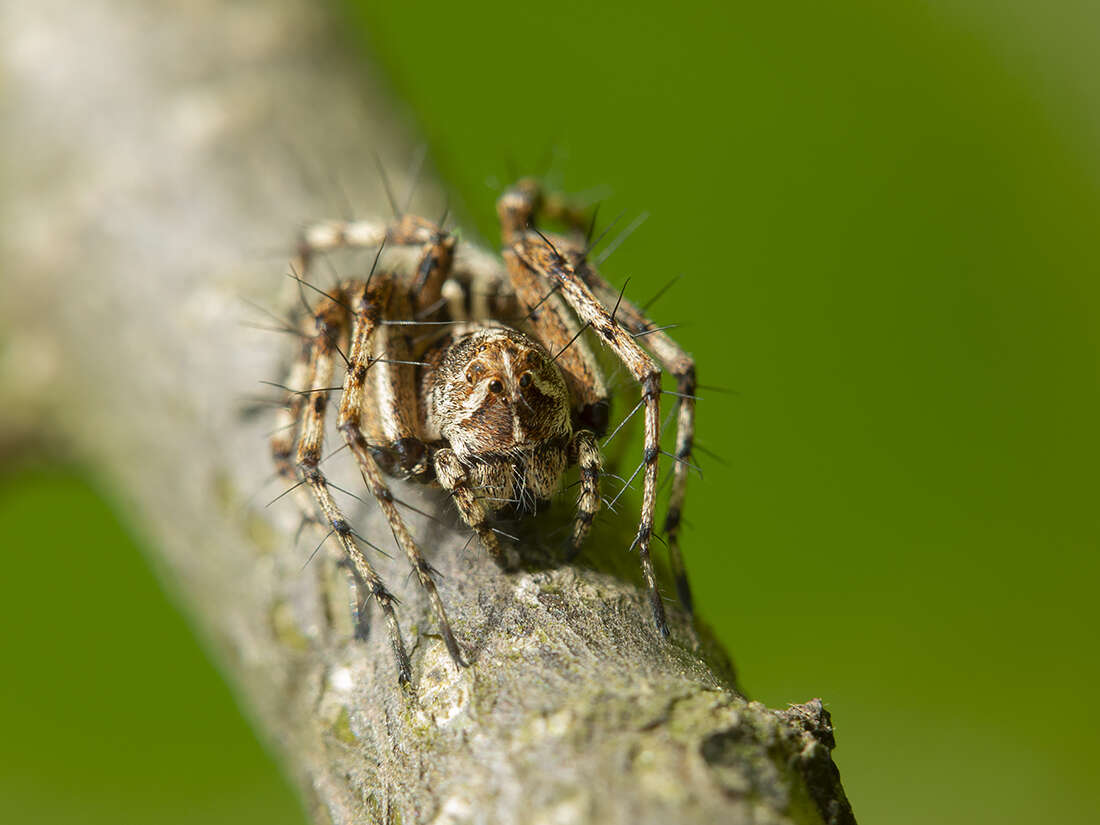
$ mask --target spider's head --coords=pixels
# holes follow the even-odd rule
[[[542,346],[523,333],[508,328],[496,327],[476,331],[452,344],[435,374],[429,408],[441,435],[448,440],[459,457],[530,449],[546,442],[566,439],[571,435],[570,397],[561,372]]]

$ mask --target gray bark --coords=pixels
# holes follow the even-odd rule
[[[0,8],[0,114],[4,185],[0,242],[4,272],[2,376],[3,448],[74,452],[104,470],[157,550],[155,562],[301,788],[316,822],[854,823],[832,762],[831,721],[818,700],[777,713],[742,697],[722,652],[709,640],[694,648],[682,615],[672,610],[674,641],[658,642],[637,580],[606,572],[627,542],[593,547],[585,566],[563,566],[530,549],[519,571],[505,573],[467,544],[467,534],[410,513],[411,526],[443,576],[441,590],[473,665],[456,673],[403,562],[377,557],[383,575],[403,599],[399,615],[414,658],[414,690],[400,691],[380,621],[365,642],[352,642],[345,613],[346,587],[327,557],[302,570],[314,541],[296,542],[297,514],[290,496],[274,507],[265,437],[269,416],[242,416],[240,399],[262,378],[279,378],[292,342],[242,326],[241,319],[262,320],[241,302],[242,295],[274,308],[285,294],[280,257],[302,220],[331,215],[343,187],[360,214],[386,216],[372,152],[392,170],[406,168],[413,139],[376,79],[351,56],[329,17],[306,2],[94,0],[7,0]],[[374,507],[359,507],[354,522],[362,534],[389,536]],[[430,510],[446,511],[432,493],[400,488],[398,495]],[[434,210],[443,200],[428,174],[417,202]]]

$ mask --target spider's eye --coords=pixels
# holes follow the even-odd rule
[[[537,354],[533,351],[529,351],[526,355],[526,360],[529,366],[537,366],[539,362],[539,358]]]
[[[503,390],[503,384],[498,380],[494,380],[489,384],[489,388],[491,392],[498,393]]]
[[[526,372],[521,376],[520,383],[519,381],[520,386],[525,388],[529,386],[532,382],[532,377],[530,372]]]

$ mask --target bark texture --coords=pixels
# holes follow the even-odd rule
[[[283,254],[300,222],[341,211],[342,189],[360,214],[383,216],[388,212],[373,161],[375,151],[391,171],[405,168],[413,152],[404,121],[368,70],[346,54],[346,42],[326,11],[301,0],[182,0],[154,3],[143,0],[6,0],[0,8],[0,139],[4,186],[0,225],[3,441],[0,447],[63,446],[102,467],[154,545],[161,577],[183,604],[301,787],[316,822],[553,823],[854,823],[833,763],[831,721],[817,700],[780,712],[741,697],[725,656],[710,642],[693,648],[682,616],[672,611],[674,642],[658,643],[637,581],[607,572],[598,559],[625,555],[626,541],[592,549],[595,567],[563,566],[532,549],[518,572],[503,573],[467,544],[467,534],[410,513],[410,524],[443,576],[441,590],[473,665],[456,674],[403,561],[378,560],[383,574],[403,600],[399,614],[413,656],[415,690],[399,691],[380,622],[364,643],[350,641],[344,582],[329,559],[302,568],[315,542],[294,540],[298,514],[289,497],[274,508],[265,435],[271,417],[241,415],[241,400],[261,378],[279,378],[292,342],[242,326],[241,319],[261,320],[240,298],[276,307],[285,294]],[[357,530],[376,537],[389,535],[374,506],[354,511]],[[431,493],[401,488],[398,495],[430,511],[446,509]],[[434,215],[443,199],[427,175],[417,202]]]

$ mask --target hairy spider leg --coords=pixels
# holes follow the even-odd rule
[[[378,327],[394,285],[394,277],[389,272],[378,272],[372,285],[363,283],[354,286],[349,295],[353,318],[348,368],[340,405],[337,427],[356,458],[365,482],[379,504],[399,545],[405,553],[434,611],[447,648],[456,666],[463,667],[465,662],[454,636],[441,599],[432,576],[432,568],[425,560],[398,511],[392,492],[383,479],[362,425],[367,378],[373,362],[370,356],[372,337]]]
[[[676,378],[679,406],[670,498],[663,530],[668,536],[670,562],[677,587],[678,596],[690,619],[693,614],[693,601],[679,543],[679,534],[685,498],[686,485],[693,447],[694,431],[696,380],[695,362],[676,342],[657,327],[635,304],[624,298],[589,264],[575,257],[573,264],[577,271],[600,300],[617,304],[615,318],[634,336],[644,335],[646,348],[654,355],[663,367]]]
[[[589,248],[582,247],[578,240],[557,238],[553,242],[538,233],[553,252],[561,252],[603,305],[616,307],[611,314],[611,321],[620,321],[632,336],[645,336],[645,346],[677,380],[678,416],[671,494],[663,531],[668,535],[670,561],[679,599],[690,619],[693,614],[693,601],[679,542],[679,534],[693,444],[696,382],[695,363],[674,340],[662,331],[632,302],[611,286],[586,259]],[[544,198],[536,181],[528,179],[519,182],[498,201],[498,211],[506,244],[514,243],[529,234],[536,218],[547,212],[547,204],[556,201]],[[577,229],[581,225],[573,213],[566,211],[556,216]]]
[[[277,472],[285,480],[293,482],[296,478],[292,457],[303,406],[308,398],[308,394],[297,391],[290,391],[286,403],[277,410],[277,426],[272,435],[269,442]],[[286,384],[290,388],[300,388],[306,384],[314,342],[312,334],[302,333],[301,347],[290,369]]]
[[[620,327],[566,260],[545,236],[533,228],[518,235],[505,256],[511,274],[523,267],[539,277],[548,288],[559,284],[566,301],[586,327],[591,327],[614,352],[640,384],[645,409],[643,462],[644,472],[642,511],[637,532],[632,547],[637,546],[655,623],[660,635],[668,637],[669,631],[666,616],[650,554],[656,498],[659,449],[659,421],[660,369],[627,331]]]
[[[568,309],[559,284],[554,283],[547,285],[540,276],[521,262],[514,251],[506,248],[502,253],[515,291],[528,323],[537,338],[547,349],[564,375],[578,413],[582,426],[589,426],[587,419],[592,418],[591,411],[602,408],[604,420],[609,396],[601,370],[592,352],[588,347],[570,346],[582,330],[582,326]],[[596,421],[595,426],[605,422]]]
[[[307,485],[358,575],[383,612],[397,666],[399,683],[408,683],[411,678],[411,668],[394,607],[396,600],[361,550],[351,527],[332,497],[327,480],[319,468],[324,435],[324,423],[327,404],[327,392],[320,391],[312,394],[304,407],[297,453],[297,473],[302,482]],[[336,350],[336,338],[344,327],[346,315],[343,305],[327,298],[317,308],[315,313],[317,332],[313,342],[307,387],[312,391],[329,387],[333,377],[333,357]]]
[[[438,618],[448,651],[458,666],[465,664],[426,564],[395,508],[393,495],[382,481],[375,457],[385,458],[388,470],[402,469],[409,477],[427,472],[426,449],[417,435],[415,377],[411,349],[403,336],[392,336],[394,340],[378,342],[387,357],[371,358],[369,347],[358,355],[360,371],[349,358],[342,409],[346,402],[349,381],[358,395],[358,406],[367,410],[366,418],[377,443],[370,445],[360,429],[362,418],[341,422],[341,431],[356,457],[365,480],[379,502],[399,544],[409,558]],[[325,296],[330,304],[337,304],[355,316],[355,330],[359,330],[360,318],[348,301],[364,303],[384,245],[421,247],[407,294],[415,295],[415,308],[420,311],[438,302],[453,262],[456,239],[425,219],[403,215],[389,225],[368,221],[329,221],[313,224],[302,230],[290,271],[305,285],[315,255],[343,248],[379,247],[367,281],[342,283],[339,296]],[[408,681],[410,668],[391,605],[397,600],[390,594],[381,597],[397,660],[400,681]],[[350,584],[356,633],[362,633],[358,591],[367,588],[378,598],[375,583],[364,577],[352,557]],[[281,473],[286,473],[295,432],[291,425],[272,439],[272,450]],[[291,392],[283,416],[297,422],[306,404],[306,394]],[[364,406],[362,398],[369,368],[374,367],[370,390],[380,403]],[[301,357],[293,367],[289,387],[299,386],[305,375]],[[387,332],[375,322],[371,331],[375,337],[387,339]],[[333,529],[347,546],[346,539],[334,525]],[[380,279],[392,284],[392,273]],[[329,332],[329,342],[335,350],[335,339]]]

